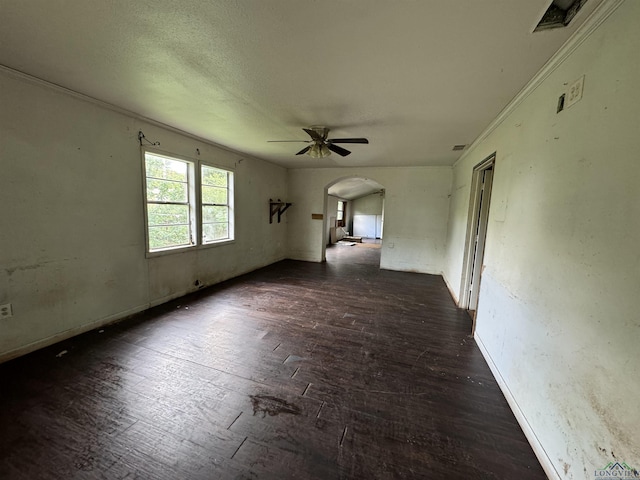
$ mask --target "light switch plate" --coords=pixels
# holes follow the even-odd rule
[[[565,109],[571,106],[580,100],[581,100],[583,95],[584,81],[585,76],[583,75],[578,79],[571,84],[568,89],[565,100]]]

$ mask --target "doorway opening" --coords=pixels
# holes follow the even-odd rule
[[[323,238],[323,260],[332,263],[363,263],[380,265],[380,261],[384,221],[384,209],[385,191],[383,186],[374,180],[362,177],[346,177],[334,181],[325,187],[325,200]]]
[[[472,319],[472,333],[475,333],[476,315],[478,305],[488,224],[491,194],[496,155],[494,153],[474,167],[472,177],[470,201],[466,242],[465,259],[461,289],[462,292],[460,306],[468,311]]]

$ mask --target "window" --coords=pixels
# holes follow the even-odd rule
[[[147,214],[148,247],[150,252],[193,245],[193,204],[190,193],[193,181],[193,163],[152,154],[147,152],[145,156]]]
[[[148,249],[149,253],[208,245],[233,240],[234,236],[233,219],[233,172],[192,161],[170,157],[145,150],[144,158],[145,174],[145,189]]]
[[[337,209],[336,224],[337,227],[344,227],[345,225],[345,218],[346,202],[342,201],[338,201]]]
[[[228,171],[202,164],[201,169],[202,220],[202,243],[205,244],[233,238],[232,209],[230,200],[233,196],[233,173]]]

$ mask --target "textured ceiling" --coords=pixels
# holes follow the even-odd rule
[[[3,0],[0,4],[0,63],[9,67],[112,104],[236,150],[289,167],[451,165],[462,153],[451,151],[454,144],[470,144],[563,43],[601,0],[590,0],[569,28],[531,34],[550,0],[424,0],[420,1],[356,0],[182,0],[129,1],[117,0]],[[272,140],[309,138],[300,128],[311,125],[329,125],[333,137],[368,137],[370,145],[345,145],[354,153],[344,158],[334,154],[324,160],[294,155],[304,144],[266,142]]]
[[[384,191],[384,186],[370,179],[364,178],[348,178],[340,181],[329,187],[328,194],[344,199],[351,200],[359,198],[370,194],[374,192]]]

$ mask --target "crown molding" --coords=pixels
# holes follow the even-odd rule
[[[466,151],[452,166],[453,169],[462,161],[497,128],[501,125],[510,114],[545,80],[586,40],[595,32],[598,28],[625,0],[604,0],[548,61],[543,66],[525,86],[507,105],[498,115],[469,146]]]
[[[150,118],[135,112],[115,105],[85,94],[76,91],[4,65],[0,64],[0,71],[20,80],[49,89],[114,112],[186,137],[204,144],[206,144],[242,157],[247,158],[251,156],[199,136],[164,123]]]

